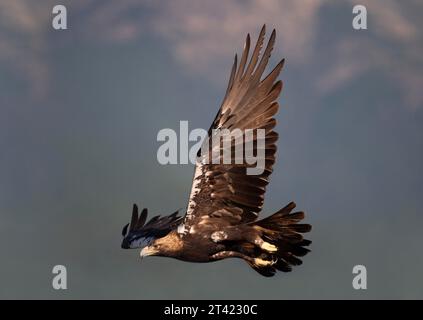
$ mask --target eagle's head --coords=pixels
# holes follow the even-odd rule
[[[141,258],[148,256],[167,256],[171,257],[175,255],[181,248],[181,239],[177,236],[175,232],[170,232],[165,236],[161,238],[155,239],[148,245],[143,248],[140,253]]]
[[[141,257],[149,255],[153,255],[158,253],[160,249],[165,243],[163,238],[171,232],[181,221],[181,217],[177,216],[178,211],[166,217],[155,216],[145,225],[148,213],[146,208],[143,209],[140,215],[138,215],[138,207],[134,203],[131,222],[125,225],[122,230],[123,240],[121,246],[124,249],[130,249],[141,248]]]

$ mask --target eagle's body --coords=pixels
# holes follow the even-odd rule
[[[247,253],[245,249],[240,245],[244,239],[244,231],[246,235],[254,230],[249,225],[244,225],[242,226],[219,228],[217,231],[209,230],[197,233],[190,233],[182,237],[174,230],[164,237],[157,240],[155,244],[160,246],[158,252],[154,255],[172,257],[183,261],[194,262],[208,262],[224,259],[224,252],[234,252]],[[231,238],[222,239],[226,243],[219,241],[218,236],[221,235],[230,237]],[[218,235],[214,236],[215,231]]]
[[[211,240],[210,233],[202,235],[188,235],[185,237],[180,237],[176,231],[171,231],[169,234],[161,239],[159,243],[165,243],[169,245],[160,248],[160,252],[156,255],[172,257],[183,261],[194,262],[209,262],[213,260],[211,256],[225,249],[224,245],[215,243]]]
[[[277,123],[273,117],[277,113],[279,106],[277,100],[282,89],[282,82],[277,78],[283,66],[283,60],[262,80],[262,76],[268,62],[275,40],[275,29],[271,34],[268,44],[260,58],[261,49],[264,41],[265,27],[263,27],[250,59],[247,64],[250,47],[250,39],[249,35],[238,67],[236,56],[223,102],[209,130],[209,136],[199,151],[187,210],[184,217],[178,217],[177,213],[161,218],[157,215],[146,224],[147,210],[138,215],[138,209],[135,204],[129,230],[127,224],[123,231],[123,248],[142,248],[141,256],[152,255],[170,257],[185,261],[196,262],[209,262],[232,257],[242,258],[253,268],[264,276],[272,276],[277,270],[290,271],[292,265],[298,265],[302,263],[299,258],[310,251],[304,247],[311,243],[300,234],[311,230],[311,225],[298,223],[305,217],[303,212],[292,212],[296,205],[292,202],[274,214],[262,220],[258,220],[258,215],[263,206],[265,190],[275,161],[276,145],[278,135],[273,129]],[[251,175],[248,170],[255,166],[245,159],[239,159],[234,147],[239,146],[246,147],[247,143],[252,143],[254,154],[259,154],[259,149],[264,147],[263,166],[257,174]],[[225,149],[220,145],[214,145],[210,142],[218,130],[226,130],[230,132],[241,132],[242,140],[231,140],[231,149]],[[206,161],[229,150],[234,161],[230,163]],[[248,137],[246,130],[260,130],[265,133],[262,137],[258,133]]]

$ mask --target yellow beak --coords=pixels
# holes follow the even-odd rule
[[[158,251],[151,247],[147,246],[143,248],[140,252],[140,257],[143,258],[147,256],[151,256],[157,253]]]

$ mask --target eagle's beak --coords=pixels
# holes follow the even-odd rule
[[[147,246],[143,248],[140,253],[140,257],[143,258],[147,256],[149,256],[153,255],[157,253],[157,249],[156,251],[154,248]]]

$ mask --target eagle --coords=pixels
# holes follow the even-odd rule
[[[264,169],[257,175],[248,174],[248,170],[252,165],[246,161],[231,163],[202,162],[202,155],[209,155],[213,148],[205,148],[204,142],[198,151],[192,186],[185,216],[179,216],[178,211],[163,217],[157,215],[147,222],[147,209],[143,209],[139,214],[138,206],[134,204],[130,223],[126,224],[122,231],[123,240],[121,247],[125,249],[141,248],[140,257],[155,256],[169,257],[190,262],[211,262],[229,258],[241,258],[260,274],[267,277],[273,276],[277,271],[288,272],[294,267],[302,264],[301,258],[309,252],[311,241],[304,239],[303,234],[311,230],[311,224],[301,223],[305,216],[304,212],[294,210],[296,206],[293,201],[272,215],[259,220],[258,216],[264,203],[264,196],[275,161],[277,134],[274,130],[276,123],[274,117],[280,107],[277,101],[282,89],[282,82],[278,77],[284,65],[284,58],[263,78],[263,74],[270,58],[277,32],[273,30],[263,52],[266,26],[264,24],[250,57],[250,34],[247,35],[239,65],[235,56],[223,102],[208,132],[207,143],[212,138],[214,130],[223,129],[233,130],[238,129],[261,129],[265,132],[263,144],[264,148],[263,157]],[[258,154],[259,137],[256,133],[252,139],[254,151]],[[231,147],[238,143],[233,140]],[[220,152],[223,147],[218,145]]]

